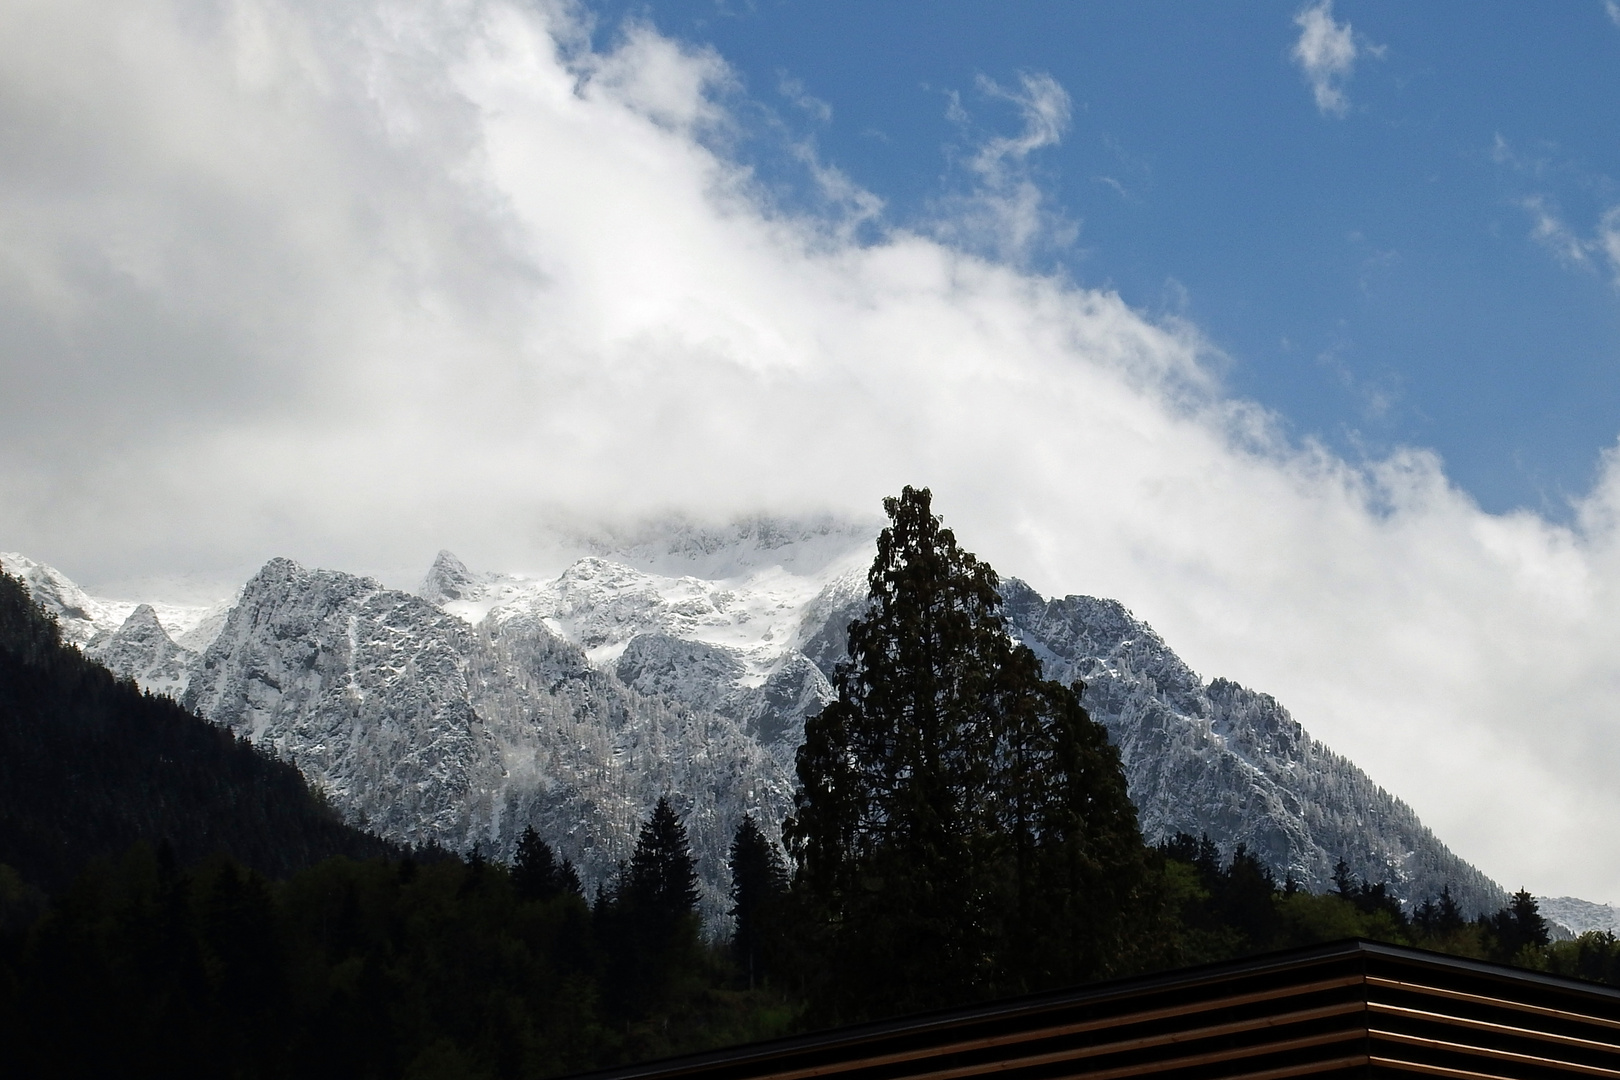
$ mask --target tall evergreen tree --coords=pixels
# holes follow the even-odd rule
[[[848,627],[849,660],[834,673],[837,699],[809,721],[798,761],[799,790],[785,831],[796,866],[796,885],[812,898],[833,938],[834,998],[841,1016],[919,1008],[1076,980],[1103,970],[1124,900],[1142,866],[1142,848],[1117,753],[1079,703],[1079,689],[1045,681],[1034,653],[1012,640],[992,568],[964,550],[932,513],[930,491],[909,488],[884,502],[888,517],[868,579],[869,610]]]
[[[698,949],[697,874],[686,831],[667,798],[660,798],[641,829],[632,858],[621,870],[611,897],[598,898],[598,917],[612,953],[607,992],[614,1008],[625,1015],[641,1015],[668,996],[675,982],[695,965]]]
[[[1508,905],[1485,921],[1494,939],[1492,958],[1505,963],[1512,962],[1525,947],[1543,948],[1551,941],[1545,918],[1539,914],[1539,906],[1534,896],[1522,889],[1513,895]]]
[[[1453,934],[1463,929],[1467,922],[1460,907],[1452,896],[1448,883],[1442,889],[1436,908],[1434,922],[1434,931],[1441,934]]]
[[[558,861],[552,849],[530,824],[521,835],[511,869],[511,882],[520,900],[537,901],[547,900],[566,892],[581,894],[581,886],[577,872],[569,859]]]
[[[778,851],[766,838],[751,815],[746,815],[739,825],[730,849],[732,915],[735,920],[733,943],[736,958],[746,974],[750,988],[768,973],[771,940],[777,929],[776,924],[780,903],[788,888],[786,867]]]
[[[697,902],[697,874],[686,831],[666,797],[661,797],[641,830],[627,873],[621,899],[631,904],[644,916],[661,924],[671,925],[694,914]]]

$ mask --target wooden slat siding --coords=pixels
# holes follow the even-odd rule
[[[1368,1001],[1367,1010],[1375,1013],[1462,1027],[1478,1031],[1557,1043],[1562,1045],[1616,1054],[1620,1054],[1620,1046],[1613,1042],[1606,1042],[1463,1017]]]
[[[1267,1056],[1299,1050],[1365,1040],[1366,1034],[1363,1029],[1348,1029],[1292,1039],[1181,1056],[1104,1069],[1090,1069],[1056,1075],[1094,1080],[1116,1080],[1120,1078],[1159,1074],[1202,1066]],[[1358,1057],[1364,1060],[1367,1054],[1364,1049]]]
[[[887,1022],[766,1043],[590,1074],[592,1080],[672,1080],[694,1076],[708,1080],[780,1080],[856,1072],[875,1065],[922,1061],[975,1045],[1014,1044],[1047,1038],[1054,1029],[1086,1031],[1122,1026],[1133,1016],[1144,1022],[1337,989],[1348,992],[1365,978],[1347,944],[1295,951],[1312,954],[1307,963],[1266,957],[1132,979],[1124,993],[1110,986],[1067,993],[1049,993],[1031,1000],[997,1003],[948,1015]],[[974,1030],[996,1034],[963,1037]],[[1143,1009],[1166,999],[1177,1002]],[[1078,1012],[1087,1020],[1068,1020]]]
[[[1363,942],[1351,943],[1091,988],[932,1016],[810,1036],[597,1075],[590,1080],[1054,1080],[1280,1080],[1301,1075],[1343,1080],[1417,1073],[1452,1080],[1620,1080],[1620,992],[1491,965]]]
[[[1312,1009],[1136,1038],[1102,1043],[1039,1054],[1002,1059],[919,1073],[906,1073],[907,1080],[955,1080],[959,1078],[1144,1050],[1294,1025],[1312,1020],[1365,1013],[1366,1002],[1357,1000]],[[1364,1023],[1350,1030],[1353,1036],[1365,1037]],[[1269,1044],[1257,1044],[1266,1052]]]
[[[1239,1073],[1228,1076],[1223,1080],[1283,1080],[1283,1078],[1337,1071],[1367,1066],[1371,1060],[1366,1053],[1359,1053],[1354,1055],[1297,1065],[1279,1067],[1257,1071]]]
[[[1491,1074],[1456,1068],[1432,1065],[1370,1055],[1367,1060],[1369,1064],[1377,1068],[1385,1068],[1449,1078],[1449,1080],[1505,1080],[1501,1074]],[[1516,1078],[1506,1078],[1506,1080],[1516,1080]]]
[[[1589,1065],[1564,1059],[1532,1055],[1496,1048],[1429,1038],[1379,1029],[1370,1029],[1368,1035],[1375,1042],[1391,1042],[1402,1045],[1463,1055],[1483,1057],[1500,1063],[1522,1065],[1573,1072],[1609,1080],[1620,1080],[1620,1070]]]
[[[1572,1022],[1597,1026],[1620,1031],[1620,1020],[1573,1012],[1495,997],[1446,989],[1423,984],[1369,975],[1365,980],[1370,986],[1400,990],[1430,996],[1456,1000]]]
[[[1365,979],[1360,973],[1315,982],[1143,1011],[968,1040],[964,1040],[902,1052],[868,1057],[786,1071],[772,1071],[755,1074],[759,1080],[807,1080],[851,1071],[1050,1039],[1176,1018],[1356,985]],[[931,1073],[917,1075],[907,1073],[909,1080],[920,1080]],[[1358,997],[1353,1004],[1357,1010],[1365,1006]]]

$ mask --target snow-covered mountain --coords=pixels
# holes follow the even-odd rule
[[[114,635],[144,602],[133,600],[116,600],[91,596],[56,569],[13,552],[0,552],[0,566],[9,574],[22,580],[36,603],[56,619],[66,640],[83,648],[97,638]],[[179,605],[156,602],[145,605],[164,632],[174,642],[191,651],[198,651],[218,629],[232,602],[227,600],[213,606]],[[137,624],[144,624],[147,617],[143,615]]]
[[[509,855],[522,828],[531,822],[597,881],[628,855],[638,823],[659,795],[671,794],[687,817],[711,915],[724,909],[726,846],[743,813],[753,813],[773,836],[791,804],[794,755],[805,721],[828,700],[848,621],[861,610],[875,529],[841,523],[753,520],[715,531],[683,523],[581,544],[582,555],[557,577],[533,578],[471,570],[448,551],[438,555],[415,594],[385,588],[373,580],[272,560],[226,610],[143,607],[89,597],[58,572],[15,556],[0,556],[88,652],[152,689],[168,693],[293,761],[345,811],[392,838]],[[1389,880],[1404,897],[1420,900],[1448,884],[1466,911],[1494,910],[1506,900],[1500,887],[1451,853],[1402,803],[1306,733],[1273,698],[1222,679],[1205,682],[1118,602],[1078,596],[1048,600],[1011,578],[1003,588],[1015,633],[1038,653],[1050,677],[1085,680],[1087,706],[1119,746],[1144,833],[1151,841],[1182,831],[1207,834],[1227,852],[1240,843],[1311,888],[1325,888],[1339,857],[1368,880]]]
[[[1551,922],[1568,930],[1574,936],[1594,931],[1620,933],[1620,910],[1613,905],[1596,903],[1571,897],[1538,897],[1538,906],[1540,913]]]
[[[779,822],[792,794],[759,744],[715,716],[637,694],[528,612],[507,608],[486,615],[475,625],[417,596],[354,575],[308,570],[278,558],[249,582],[221,632],[195,665],[183,700],[187,706],[291,760],[340,807],[390,838],[466,850],[476,843],[492,854],[509,857],[524,826],[532,824],[580,864],[588,880],[601,880],[630,852],[638,823],[659,794],[674,795],[705,873],[707,909],[722,910],[725,852],[735,825],[746,812]]]

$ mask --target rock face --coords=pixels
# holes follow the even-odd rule
[[[99,638],[103,640],[119,632],[138,607],[146,606],[170,641],[191,652],[200,652],[217,632],[232,601],[211,606],[141,603],[92,596],[55,568],[16,553],[0,552],[0,570],[23,581],[35,603],[56,620],[66,641],[82,648]],[[120,653],[122,659],[143,668],[157,662],[157,656],[139,658],[134,636],[150,632],[133,626]],[[153,645],[161,651],[161,643],[152,637]],[[135,675],[134,669],[123,673]]]
[[[113,671],[135,680],[142,688],[155,693],[177,698],[183,693],[189,680],[191,666],[197,654],[177,644],[159,622],[155,609],[151,605],[141,604],[136,607],[115,632],[100,631],[84,647],[85,654]]]
[[[1364,772],[1311,737],[1274,698],[1220,678],[1206,684],[1148,627],[1115,601],[1075,596],[1047,601],[1016,579],[1003,587],[1008,613],[1019,637],[1041,656],[1048,678],[1086,683],[1085,704],[1119,747],[1144,836],[1156,840],[1181,832],[1210,835],[1226,852],[1243,843],[1281,877],[1289,874],[1312,890],[1326,889],[1340,857],[1365,881],[1388,880],[1400,896],[1413,900],[1436,895],[1447,884],[1465,912],[1495,911],[1506,902],[1506,892],[1482,873],[1450,852],[1405,804],[1376,785]]]
[[[1590,932],[1620,932],[1620,910],[1613,905],[1596,903],[1571,897],[1546,898],[1538,897],[1539,911],[1546,919],[1569,932],[1570,937]]]
[[[367,579],[273,560],[248,584],[230,612],[193,613],[191,629],[176,642],[150,607],[107,625],[118,609],[86,595],[50,568],[31,563],[30,588],[91,629],[80,642],[115,670],[162,690],[296,763],[344,811],[393,839],[510,856],[523,826],[532,824],[579,864],[589,883],[604,879],[632,849],[637,827],[661,794],[673,797],[692,837],[709,916],[725,911],[727,845],[743,814],[752,813],[773,838],[789,808],[804,721],[829,700],[849,621],[863,609],[872,531],[828,523],[749,522],[715,533],[683,526],[596,547],[555,578],[539,580],[470,570],[449,552],[440,553],[415,596]],[[1500,887],[1447,850],[1405,805],[1306,733],[1273,698],[1222,679],[1204,682],[1148,627],[1115,601],[1076,596],[1049,600],[1010,578],[1002,589],[1014,634],[1038,653],[1049,677],[1086,682],[1085,704],[1119,747],[1146,839],[1206,832],[1228,855],[1239,843],[1310,889],[1325,889],[1341,856],[1364,880],[1388,880],[1400,896],[1419,901],[1448,884],[1466,912],[1497,909],[1506,899]]]
[[[22,580],[35,603],[56,620],[65,640],[82,648],[99,634],[116,632],[133,607],[92,597],[59,571],[16,553],[0,552],[0,569]]]
[[[476,842],[493,857],[509,857],[524,826],[532,824],[579,864],[588,883],[605,879],[630,852],[640,820],[657,796],[669,793],[682,811],[703,876],[707,913],[724,911],[726,849],[741,815],[752,812],[764,823],[780,822],[792,796],[773,760],[735,721],[637,692],[589,663],[585,654],[530,613],[495,611],[474,626],[419,597],[353,575],[305,569],[278,558],[249,582],[221,632],[195,665],[183,704],[291,760],[348,815],[394,840],[469,850]]]

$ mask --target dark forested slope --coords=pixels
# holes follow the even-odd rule
[[[36,607],[21,582],[0,571],[0,861],[47,890],[62,887],[92,858],[122,855],[134,842],[167,843],[182,863],[222,852],[267,875],[280,876],[334,854],[368,858],[394,850],[381,840],[350,827],[311,793],[298,771],[181,708],[170,699],[143,694],[131,681],[121,680],[62,641],[57,625]]]

